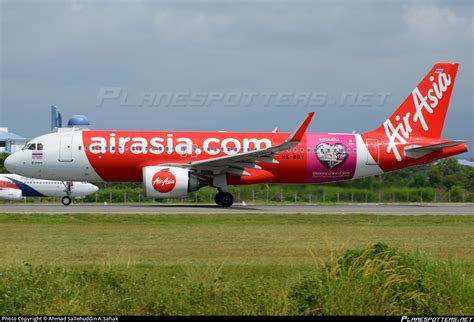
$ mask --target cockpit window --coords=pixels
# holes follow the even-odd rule
[[[21,149],[24,150],[43,150],[43,144],[39,143],[38,144],[34,143],[30,143],[32,144],[27,144]]]

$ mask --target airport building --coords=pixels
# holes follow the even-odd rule
[[[10,132],[8,127],[0,127],[0,153],[6,153],[10,154],[22,149],[29,140],[28,138],[21,137],[20,135]],[[89,129],[90,123],[87,117],[83,115],[73,115],[68,121],[67,128],[74,128]],[[56,106],[51,106],[51,131],[56,131],[60,128],[62,128],[62,115],[58,110]]]
[[[0,153],[12,153],[22,149],[23,146],[27,143],[28,139],[20,136],[14,133],[8,131],[8,127],[0,127]]]

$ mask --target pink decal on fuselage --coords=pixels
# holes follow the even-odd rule
[[[307,157],[307,162],[306,183],[320,183],[351,179],[354,175],[357,161],[357,148],[355,135],[349,134],[332,134],[310,133],[307,136],[307,147],[310,151]]]

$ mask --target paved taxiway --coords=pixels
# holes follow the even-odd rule
[[[66,207],[61,205],[39,204],[4,204],[0,206],[0,213],[48,213],[46,214],[82,213],[149,214],[236,214],[240,213],[245,214],[335,214],[368,214],[391,215],[474,215],[474,204],[419,204],[397,205],[371,204],[329,205],[247,205],[245,206],[237,204],[230,208],[222,208],[214,205],[210,205],[148,204],[138,204],[122,205],[116,204],[108,205],[86,204],[77,204]]]

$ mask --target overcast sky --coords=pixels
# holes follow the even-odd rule
[[[333,132],[368,131],[380,125],[397,107],[435,63],[441,61],[458,62],[460,66],[443,134],[444,138],[474,140],[473,1],[397,1],[351,2],[268,1],[250,2],[228,1],[180,1],[166,2],[138,1],[1,1],[1,91],[0,124],[23,136],[32,137],[50,131],[50,105],[58,105],[66,120],[72,114],[87,114],[94,129],[194,130],[270,131],[276,126],[285,131],[291,130],[313,109],[316,113],[310,131]],[[203,106],[177,105],[138,106],[139,96],[149,92],[191,95],[198,93],[278,93],[287,97],[299,93],[324,93],[322,100],[315,106],[259,100],[232,106],[217,101]],[[388,93],[383,104],[372,97],[360,104],[341,103],[348,92],[358,95]],[[101,107],[97,107],[101,90],[111,88],[127,94],[126,106],[118,100],[105,100]],[[474,155],[471,143],[468,157]]]

